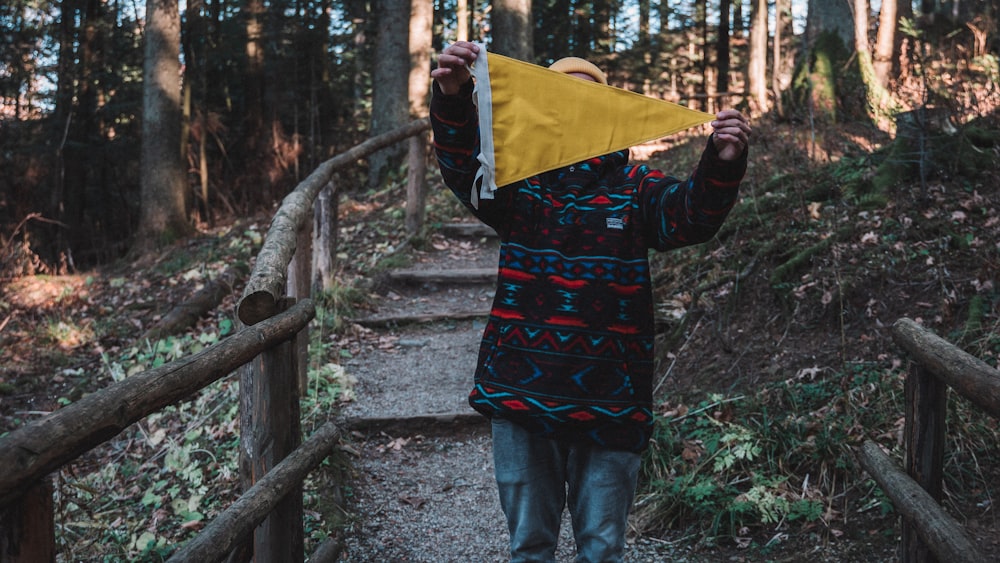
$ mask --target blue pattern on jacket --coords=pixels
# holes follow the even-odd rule
[[[731,162],[720,161],[710,141],[696,169],[687,180],[679,180],[642,165],[628,165],[628,151],[620,151],[538,175],[497,190],[494,200],[480,200],[478,209],[469,201],[478,165],[479,136],[470,83],[456,96],[444,96],[436,87],[431,107],[435,151],[445,183],[475,216],[496,230],[501,240],[497,292],[481,344],[470,405],[486,415],[508,418],[532,430],[557,439],[589,440],[608,448],[643,451],[652,433],[653,307],[648,249],[666,250],[707,241],[716,233],[736,200],[747,157]]]

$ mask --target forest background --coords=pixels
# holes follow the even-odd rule
[[[998,170],[1000,166],[1000,47],[997,40],[998,1],[745,0],[610,1],[240,0],[149,0],[145,5],[115,0],[9,0],[0,5],[0,305],[0,388],[4,431],[95,388],[74,355],[112,380],[124,360],[162,361],[164,353],[128,343],[153,314],[184,294],[177,285],[224,270],[214,252],[197,267],[203,238],[232,229],[240,252],[249,253],[278,202],[320,163],[379,133],[426,116],[432,55],[455,38],[485,41],[493,51],[541,64],[569,55],[585,56],[608,70],[611,84],[709,111],[737,106],[754,120],[751,169],[740,204],[715,244],[657,263],[660,365],[684,376],[673,384],[717,389],[744,369],[748,388],[771,380],[784,386],[756,390],[765,412],[757,421],[767,443],[791,449],[768,462],[784,471],[767,484],[754,468],[735,477],[725,472],[769,454],[749,448],[751,434],[713,433],[741,416],[730,399],[672,397],[661,414],[679,419],[680,437],[659,436],[645,481],[675,487],[662,497],[678,501],[643,510],[651,529],[691,523],[738,538],[744,521],[763,522],[769,531],[793,521],[820,529],[825,540],[844,532],[832,524],[849,494],[869,511],[883,505],[874,489],[853,483],[849,446],[868,433],[891,445],[899,429],[898,382],[904,370],[885,338],[885,324],[914,315],[994,366],[1000,353]],[[398,208],[409,183],[438,183],[433,167],[414,178],[409,152],[428,162],[425,136],[339,172],[335,183],[348,206],[342,210],[340,284],[368,276],[372,264],[430,236],[422,213]],[[959,405],[949,485],[953,509],[997,529],[991,484],[997,482],[996,424],[978,420]],[[66,283],[43,307],[16,293],[24,280],[79,273],[89,281]],[[682,136],[634,152],[636,157],[690,165],[689,138]],[[710,440],[731,456],[726,467],[677,479],[680,464],[704,457]],[[693,352],[719,346],[735,360],[707,359]],[[431,219],[449,218],[452,210],[430,198]],[[124,279],[172,279],[156,291]],[[735,505],[722,497],[753,473]],[[97,287],[127,293],[96,305]],[[121,549],[139,553],[140,525]],[[86,321],[64,321],[60,308],[85,312]],[[738,295],[755,295],[757,307],[737,308]],[[102,268],[114,274],[99,284],[88,273]],[[138,303],[141,293],[155,293],[159,304]],[[371,220],[367,212],[381,205],[391,210]],[[760,337],[742,349],[741,331]],[[177,282],[161,271],[175,261]],[[209,340],[227,333],[220,322]],[[890,411],[872,406],[884,398]]]
[[[614,85],[711,110],[724,103],[798,124],[833,123],[868,120],[890,133],[896,113],[932,106],[944,109],[950,119],[968,119],[968,109],[983,112],[996,81],[996,2],[884,0],[874,7],[864,0],[637,1],[509,0],[487,2],[412,0],[346,1],[192,0],[181,10],[176,0],[149,1],[146,5],[104,0],[12,0],[0,8],[4,40],[0,49],[0,162],[5,172],[0,182],[0,262],[7,273],[63,272],[113,262],[131,250],[153,250],[225,217],[244,217],[271,206],[320,162],[366,138],[425,115],[432,54],[457,37],[483,40],[496,52],[544,65],[565,55],[587,56],[608,69]],[[401,164],[402,145],[372,158],[355,186],[375,186]]]

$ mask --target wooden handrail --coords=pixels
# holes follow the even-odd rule
[[[275,314],[278,301],[285,293],[287,267],[295,253],[296,245],[296,235],[306,219],[311,217],[311,209],[316,196],[328,182],[333,172],[378,150],[431,128],[429,118],[424,118],[370,139],[322,163],[286,197],[275,215],[237,308],[237,316],[245,325],[252,325]]]
[[[312,301],[302,300],[286,312],[251,327],[247,327],[201,352],[134,375],[83,398],[0,438],[0,500],[0,508],[25,491],[30,484],[121,432],[131,424],[167,406],[183,400],[209,384],[229,374],[267,349],[294,336],[313,318],[316,310]]]
[[[1000,371],[981,360],[967,353],[908,318],[903,318],[894,323],[892,333],[895,341],[914,359],[964,397],[995,418],[1000,418]]]
[[[942,491],[943,463],[948,390],[953,389],[989,414],[1000,418],[1000,372],[910,319],[902,318],[892,325],[892,336],[914,361],[905,381],[904,469],[897,467],[875,442],[868,441],[862,444],[860,460],[862,466],[886,493],[902,516],[901,561],[913,563],[936,559],[953,563],[978,563],[987,561],[961,525],[945,512],[939,503]]]
[[[953,518],[923,489],[904,472],[873,442],[866,441],[862,446],[860,459],[863,467],[870,474],[889,497],[898,511],[911,522],[930,549],[940,561],[951,563],[985,563],[987,560],[968,536],[962,526]]]

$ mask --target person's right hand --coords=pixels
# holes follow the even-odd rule
[[[438,84],[444,94],[452,95],[458,93],[460,89],[470,78],[468,66],[474,63],[477,58],[480,47],[472,42],[459,41],[445,48],[439,56],[437,68],[431,72],[431,76]]]

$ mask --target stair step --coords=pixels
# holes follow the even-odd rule
[[[485,417],[477,412],[470,411],[458,413],[444,413],[388,417],[367,417],[349,418],[344,421],[346,427],[354,431],[367,432],[382,430],[392,427],[403,428],[410,432],[434,426],[462,426],[479,425],[489,421]]]
[[[400,325],[441,322],[439,321],[465,320],[489,317],[489,309],[483,309],[472,311],[462,311],[434,313],[407,314],[374,316],[354,320],[359,324],[370,328]]]
[[[397,269],[389,272],[389,279],[394,282],[415,284],[426,283],[490,283],[496,281],[497,269],[493,268],[471,268],[426,270],[408,269]]]
[[[443,224],[440,228],[441,232],[451,236],[475,238],[486,237],[497,237],[497,233],[490,227],[482,223],[476,222],[456,222]]]

